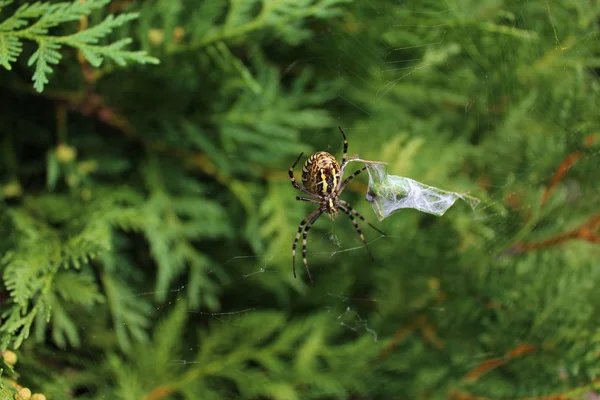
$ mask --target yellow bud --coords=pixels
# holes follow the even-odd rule
[[[15,396],[15,400],[31,400],[31,390],[27,388],[23,388],[19,390]]]
[[[432,278],[428,280],[428,285],[431,291],[437,291],[440,287],[440,280],[436,278]]]
[[[76,187],[78,186],[80,182],[79,178],[75,175],[73,174],[71,174],[66,177],[67,185],[68,183],[69,187]]]
[[[83,201],[87,201],[91,200],[92,196],[92,193],[90,189],[86,188],[85,188],[81,190],[80,194],[81,198]]]
[[[68,163],[73,161],[76,157],[76,149],[72,147],[62,143],[61,142],[56,149],[56,155],[59,162],[64,163]]]
[[[175,28],[174,29],[173,34],[174,42],[177,43],[181,42],[185,35],[185,32],[183,28],[179,26]]]
[[[88,174],[97,171],[98,167],[98,162],[94,160],[88,160],[78,163],[78,168],[82,173],[87,175]]]
[[[164,40],[164,33],[162,30],[158,29],[150,29],[148,32],[148,38],[151,44],[155,46],[161,45]]]
[[[18,181],[14,181],[7,184],[2,187],[2,194],[4,198],[14,198],[19,197],[22,195],[23,191],[22,187]]]
[[[18,360],[18,358],[16,354],[13,351],[7,350],[3,352],[2,355],[6,363],[12,366],[13,365],[15,365]]]
[[[42,394],[38,393],[34,394],[33,394],[30,400],[46,400],[46,396]]]

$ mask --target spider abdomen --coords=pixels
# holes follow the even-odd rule
[[[320,195],[330,195],[334,193],[339,182],[340,178],[340,165],[334,156],[326,152],[316,152],[307,159],[302,169],[302,181],[305,187],[312,193]]]

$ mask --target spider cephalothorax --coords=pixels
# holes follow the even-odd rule
[[[295,199],[318,204],[319,208],[315,210],[301,221],[292,247],[293,259],[293,273],[296,278],[295,261],[296,249],[301,234],[302,238],[302,251],[303,261],[310,281],[313,281],[307,264],[306,253],[306,240],[313,223],[325,212],[334,220],[340,209],[349,216],[364,245],[368,252],[372,256],[361,230],[354,217],[358,217],[380,233],[386,235],[367,221],[344,200],[338,199],[349,181],[367,168],[364,167],[342,181],[344,169],[347,163],[347,155],[348,143],[343,130],[339,128],[344,141],[342,161],[341,166],[331,153],[323,152],[316,152],[307,159],[302,169],[302,180],[304,187],[300,186],[294,179],[294,169],[301,157],[302,152],[289,170],[290,179],[293,187],[312,197],[299,197]]]

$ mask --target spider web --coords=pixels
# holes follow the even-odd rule
[[[547,152],[569,156],[564,144],[580,139],[580,134],[547,115],[548,122],[562,138],[554,146],[529,147],[528,164],[515,169],[514,164],[523,160],[515,154],[504,154],[501,149],[486,149],[488,163],[495,165],[493,170],[473,171],[468,178],[453,179],[451,174],[428,174],[427,169],[442,169],[453,163],[451,140],[445,149],[433,139],[418,146],[419,133],[408,132],[388,121],[389,138],[379,145],[367,146],[368,155],[358,150],[360,143],[367,143],[370,131],[381,129],[378,125],[387,120],[381,114],[391,112],[390,102],[399,101],[398,87],[416,85],[434,71],[447,66],[448,61],[436,58],[451,58],[457,44],[448,42],[449,32],[432,42],[422,42],[418,46],[424,48],[422,59],[405,58],[402,54],[413,54],[416,45],[399,48],[381,49],[355,35],[344,37],[322,36],[314,40],[335,41],[339,47],[339,64],[329,68],[346,84],[355,85],[347,76],[370,77],[373,66],[379,68],[382,84],[369,90],[365,86],[353,87],[370,98],[370,102],[359,103],[343,95],[338,100],[354,110],[361,121],[353,127],[343,127],[348,136],[351,151],[390,164],[386,166],[373,164],[368,168],[368,190],[352,189],[343,195],[352,199],[351,203],[369,220],[386,218],[382,229],[393,232],[386,236],[380,235],[359,220],[373,254],[388,254],[374,263],[369,258],[348,220],[343,215],[333,223],[321,217],[309,234],[307,256],[317,286],[309,287],[298,256],[299,279],[291,280],[291,244],[297,222],[309,211],[307,205],[300,203],[293,206],[297,211],[285,236],[289,244],[267,256],[249,254],[237,255],[214,267],[236,274],[228,285],[236,290],[249,290],[253,287],[279,285],[282,291],[297,291],[298,295],[289,297],[291,305],[318,307],[329,316],[325,323],[340,326],[351,338],[369,337],[374,346],[382,346],[381,340],[388,344],[394,333],[387,331],[379,316],[369,311],[383,301],[377,298],[392,296],[384,291],[362,297],[353,285],[347,284],[354,279],[339,277],[339,287],[331,284],[331,277],[346,274],[361,274],[361,268],[347,268],[354,259],[365,269],[395,270],[401,276],[403,266],[394,263],[387,248],[414,240],[417,251],[426,251],[420,244],[429,241],[426,233],[401,231],[409,228],[422,219],[418,212],[434,214],[438,216],[431,224],[445,224],[447,218],[457,224],[466,223],[473,234],[485,237],[473,246],[483,246],[485,252],[491,253],[506,248],[527,225],[524,219],[513,219],[515,213],[526,213],[539,199],[510,200],[527,195],[528,187],[551,182],[557,167],[546,169],[546,174],[531,178],[530,171],[539,169],[538,161]],[[245,307],[226,307],[220,312],[196,311],[222,324],[240,324],[244,315],[280,307],[259,300]],[[441,15],[458,12],[458,5],[436,12],[405,9],[405,17],[418,20],[434,20]],[[315,151],[324,149],[339,155],[341,148],[340,138],[333,134],[314,140]],[[472,354],[472,358],[463,361],[466,370],[477,367],[482,360],[505,356],[497,350],[487,353]],[[429,28],[428,23],[407,27],[402,20],[390,19],[389,32],[405,30],[423,31]],[[436,292],[437,273],[442,273],[444,262],[428,267],[431,294]],[[430,304],[424,310],[459,317],[461,310]],[[477,65],[481,87],[490,92],[498,89],[486,86],[487,76],[497,68],[484,69]],[[465,192],[481,193],[481,180],[492,181],[480,203],[473,197],[465,196]],[[533,103],[527,107],[529,113],[523,120],[540,118],[542,104]],[[294,61],[288,72],[309,66],[315,61],[301,58]],[[361,59],[352,59],[344,52],[349,46],[363,49]],[[285,196],[293,199],[297,194],[286,181],[279,183]],[[599,163],[596,151],[587,154],[583,161]],[[462,116],[469,119],[469,108],[474,106],[475,100],[469,100]],[[478,121],[480,125],[491,124],[496,117],[490,112],[488,121]],[[467,47],[473,40],[466,32],[462,44]],[[464,200],[468,205],[454,205],[451,211],[445,212],[458,199]],[[349,19],[360,25],[360,16],[354,13]],[[372,6],[372,12],[384,14],[386,9]],[[431,151],[440,152],[437,163],[431,156]],[[519,135],[507,135],[505,141],[517,140]],[[414,167],[402,161],[412,157]],[[367,178],[362,176],[355,179],[364,184]],[[394,314],[389,310],[381,313],[389,317]],[[430,161],[422,163],[417,160],[420,156]],[[506,57],[518,57],[507,50]],[[598,204],[598,197],[586,200]],[[429,337],[429,343],[435,344],[437,339]],[[399,1],[393,7],[405,7]],[[408,153],[412,145],[415,149],[413,154]],[[499,65],[496,70],[502,71],[505,66]],[[449,190],[436,189],[435,184]],[[526,31],[528,21],[522,21]],[[372,197],[374,187],[378,196]],[[512,88],[504,88],[509,94]]]
[[[342,195],[368,220],[385,220],[382,229],[392,232],[384,237],[359,221],[377,262],[371,261],[350,224],[343,215],[332,223],[323,217],[315,223],[308,239],[308,260],[316,285],[309,289],[298,258],[299,282],[291,282],[301,295],[292,299],[292,305],[321,307],[329,316],[327,324],[338,325],[351,337],[369,337],[382,354],[392,349],[397,338],[410,323],[399,315],[396,333],[390,332],[382,320],[395,317],[394,311],[386,310],[382,298],[397,297],[393,290],[403,290],[402,286],[384,285],[384,289],[361,297],[355,285],[332,285],[331,275],[341,282],[354,281],[339,275],[351,273],[361,276],[362,269],[377,269],[386,275],[392,270],[409,281],[402,268],[414,271],[397,259],[409,259],[418,264],[420,257],[407,257],[405,252],[412,250],[423,255],[429,236],[415,229],[419,221],[442,226],[448,223],[468,226],[469,236],[477,236],[455,246],[476,247],[485,254],[496,254],[509,269],[512,261],[504,257],[518,250],[520,239],[530,230],[526,218],[516,219],[515,215],[526,214],[539,207],[543,193],[532,199],[529,187],[551,187],[561,163],[540,168],[550,152],[556,161],[570,157],[569,143],[582,142],[582,133],[566,124],[556,115],[545,115],[544,108],[560,101],[543,95],[522,108],[527,110],[520,125],[508,120],[500,131],[506,133],[505,143],[522,140],[528,121],[545,119],[555,139],[529,146],[526,165],[520,155],[497,148],[482,146],[488,168],[476,163],[470,164],[469,174],[456,174],[453,152],[457,149],[449,138],[457,133],[440,132],[440,141],[431,136],[423,140],[418,132],[411,132],[396,119],[389,117],[395,102],[412,105],[410,99],[401,98],[401,86],[409,90],[435,72],[452,67],[451,60],[462,45],[472,55],[472,63],[484,98],[499,90],[510,95],[514,87],[497,88],[489,75],[495,72],[501,74],[513,65],[516,54],[505,48],[506,64],[485,67],[476,60],[477,49],[469,32],[451,34],[451,26],[434,40],[399,48],[375,47],[372,42],[353,35],[332,37],[325,35],[314,40],[334,41],[339,48],[338,63],[329,67],[343,83],[370,100],[360,102],[349,96],[339,96],[341,107],[353,109],[359,122],[352,127],[343,126],[350,144],[350,152],[388,165],[369,163],[368,175],[355,178],[359,183]],[[284,247],[265,258],[258,256],[238,256],[226,261],[224,267],[234,266],[250,270],[239,279],[245,281],[283,280],[292,272],[285,265],[291,257],[289,248]],[[463,12],[457,4],[440,11],[411,9],[397,2],[389,8],[403,8],[407,20],[434,21],[443,15]],[[422,277],[430,297],[439,292],[440,276],[446,275],[443,262],[430,260]],[[423,301],[420,311],[461,319],[461,309],[420,299],[405,298],[406,303]],[[461,361],[465,371],[474,370],[486,360],[505,357],[507,350],[480,351]],[[340,155],[341,145],[335,133],[325,137],[311,137],[316,149]],[[433,27],[428,23],[406,25],[402,19],[389,18],[388,35],[401,30],[417,33]],[[587,177],[574,175],[562,179],[568,189],[556,189],[556,197],[575,195],[579,180]],[[441,346],[441,340],[423,324],[422,341],[431,346]],[[382,82],[379,86],[357,85],[350,77],[372,81],[373,68],[377,69]],[[301,210],[291,222],[289,241],[291,245],[297,223],[308,210],[306,205],[295,205]],[[310,58],[298,58],[291,64],[288,72],[319,63]],[[600,163],[598,150],[592,148],[581,158],[581,164]],[[389,135],[379,144],[372,144],[371,133],[385,129]],[[467,99],[461,116],[467,120],[478,99]],[[497,123],[497,116],[490,109],[487,119],[474,122],[483,127]],[[574,225],[566,223],[544,232],[551,238]],[[382,16],[390,9],[365,2],[363,7]],[[291,198],[297,195],[287,182],[282,182],[283,193]],[[521,20],[519,28],[524,36],[534,21]],[[352,14],[346,18],[354,26],[361,26],[360,15]],[[598,206],[597,195],[578,200]],[[362,57],[354,58],[348,48],[360,48]],[[553,24],[549,8],[547,24],[555,31],[561,30]],[[436,220],[422,219],[421,212],[435,215]],[[421,58],[412,58],[416,48],[423,50]],[[456,274],[445,283],[466,279]],[[399,247],[398,253],[385,253],[389,247]],[[352,262],[362,267],[340,269]],[[526,290],[526,282],[521,289],[516,281],[514,291]],[[436,95],[452,97],[450,93],[432,93]],[[258,309],[272,306],[256,303]],[[377,259],[380,253],[389,254],[383,259]],[[531,52],[542,51],[533,44]],[[581,46],[582,55],[587,56],[587,49]],[[459,198],[465,204],[454,204]],[[235,323],[233,318],[222,323]],[[543,169],[545,174],[532,173]],[[571,51],[578,52],[575,44]]]
[[[309,67],[324,68],[348,88],[336,100],[341,108],[353,111],[356,121],[350,126],[343,126],[348,138],[351,154],[363,157],[387,164],[368,163],[367,173],[356,177],[342,196],[368,220],[388,233],[385,237],[358,220],[376,261],[370,259],[350,222],[343,214],[333,222],[321,217],[310,231],[307,246],[307,258],[316,284],[312,288],[308,283],[301,263],[302,257],[297,257],[298,280],[291,276],[291,246],[299,221],[312,210],[307,203],[292,201],[298,194],[286,180],[272,182],[281,198],[280,208],[293,210],[281,232],[288,244],[271,251],[249,251],[219,260],[210,271],[211,275],[224,271],[229,277],[221,310],[192,309],[191,314],[205,317],[212,330],[248,324],[243,317],[265,311],[285,310],[294,316],[297,309],[319,310],[326,318],[320,320],[324,325],[340,327],[342,336],[351,341],[366,337],[382,359],[396,353],[402,358],[403,326],[422,346],[443,347],[442,340],[431,325],[416,314],[444,314],[445,319],[463,319],[461,308],[434,300],[444,295],[440,285],[481,278],[477,271],[447,271],[448,251],[461,247],[459,255],[471,250],[496,257],[503,268],[515,268],[520,264],[509,257],[527,246],[525,239],[541,243],[544,237],[556,237],[575,226],[565,213],[533,239],[525,236],[533,231],[527,219],[514,217],[538,211],[545,193],[532,197],[531,187],[547,187],[554,197],[578,206],[584,201],[589,215],[600,203],[600,195],[582,198],[577,196],[582,182],[589,177],[577,175],[577,168],[600,164],[600,152],[593,145],[579,159],[579,165],[568,166],[560,181],[556,179],[561,163],[542,167],[550,157],[554,161],[567,159],[575,142],[581,142],[582,134],[578,129],[564,125],[557,115],[545,115],[545,110],[560,101],[541,94],[525,106],[521,122],[505,121],[500,131],[506,144],[522,140],[526,157],[512,152],[516,147],[490,148],[479,142],[473,146],[486,157],[466,161],[455,158],[470,156],[460,132],[440,132],[438,136],[408,130],[420,128],[418,123],[409,126],[390,116],[396,112],[403,116],[402,107],[433,107],[426,99],[403,98],[401,88],[416,95],[421,93],[413,87],[429,83],[428,76],[443,77],[445,69],[452,68],[452,57],[464,50],[472,57],[472,70],[485,98],[500,90],[509,96],[516,87],[496,87],[498,79],[489,79],[490,74],[507,74],[519,55],[503,48],[506,63],[486,66],[478,57],[479,51],[473,32],[449,25],[438,35],[417,44],[391,48],[353,34],[334,35],[325,31],[315,38],[315,42],[334,43],[339,50],[337,64],[323,66],[317,58],[300,56],[291,62],[286,74]],[[433,11],[425,6],[408,7],[398,0],[384,7],[366,0],[361,6],[364,12],[379,15],[390,38],[401,32],[424,38],[445,15],[465,12],[459,4],[449,3],[446,9]],[[527,121],[545,119],[554,139],[531,144],[525,140]],[[448,91],[430,94],[447,98],[449,109],[461,103],[463,108],[456,118],[468,119],[478,100]],[[476,369],[483,361],[505,357],[511,349],[507,346],[504,350],[479,351],[460,361],[465,371]],[[337,133],[306,138],[316,151],[326,150],[339,157],[342,145]],[[499,35],[518,34],[534,26],[534,20],[519,20],[520,27],[508,19]],[[251,302],[238,303],[235,293],[259,293],[265,288],[286,300],[275,302],[267,296],[259,295]],[[371,290],[361,279],[363,270],[372,270],[370,279],[386,276],[395,277]],[[370,28],[361,25],[361,14],[348,12],[343,18],[350,31]],[[190,348],[180,357],[172,359],[173,364],[188,366],[195,363],[196,348]],[[463,233],[462,239],[434,240],[436,229]],[[470,121],[481,126],[499,124],[496,112],[490,109],[486,120]],[[591,56],[583,45],[594,36],[572,45],[571,50],[577,53],[580,45],[583,57]],[[430,239],[448,247],[431,257]],[[560,41],[564,41],[549,12],[545,17]],[[525,291],[529,282],[516,281],[510,290]],[[319,388],[306,388],[306,398],[319,398]],[[428,365],[402,366],[398,359],[398,371],[432,367]],[[423,293],[417,297],[402,281],[419,286]],[[173,290],[175,301],[183,301],[184,286]],[[347,114],[339,113],[340,124],[347,122]],[[395,321],[398,330],[390,330],[389,320]],[[530,51],[534,53],[543,51],[533,43]],[[234,390],[229,398],[245,398]],[[373,86],[373,74],[380,78],[379,85]],[[357,59],[349,49],[361,49]],[[442,111],[425,108],[423,114]],[[453,335],[470,335],[470,332],[452,332]],[[138,297],[155,296],[151,293],[139,293]],[[527,338],[514,336],[515,344]],[[253,235],[259,236],[259,228],[254,225]],[[420,276],[410,276],[422,266]],[[450,81],[461,77],[448,74]],[[403,303],[410,306],[396,312]],[[453,87],[460,87],[460,82],[451,82]],[[405,20],[422,22],[405,24]],[[232,376],[239,371],[227,370]],[[516,85],[508,79],[506,85]]]

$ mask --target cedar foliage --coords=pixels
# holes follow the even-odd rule
[[[0,165],[1,347],[18,353],[18,363],[2,357],[0,398],[13,399],[16,382],[52,399],[309,399],[503,399],[580,398],[598,387],[598,313],[600,198],[598,39],[599,6],[590,1],[485,1],[217,0],[105,0],[28,2],[0,0],[0,127],[2,154]],[[286,172],[298,153],[322,150],[340,154],[339,124],[346,130],[352,155],[389,162],[388,171],[445,189],[470,192],[484,201],[476,212],[457,204],[440,219],[406,209],[377,224],[389,234],[386,238],[363,226],[377,261],[370,261],[345,215],[332,223],[322,216],[310,233],[308,255],[316,285],[310,288],[304,275],[292,278],[290,245],[308,205],[297,202]],[[349,186],[343,196],[373,223],[374,217],[364,199],[365,177]]]

